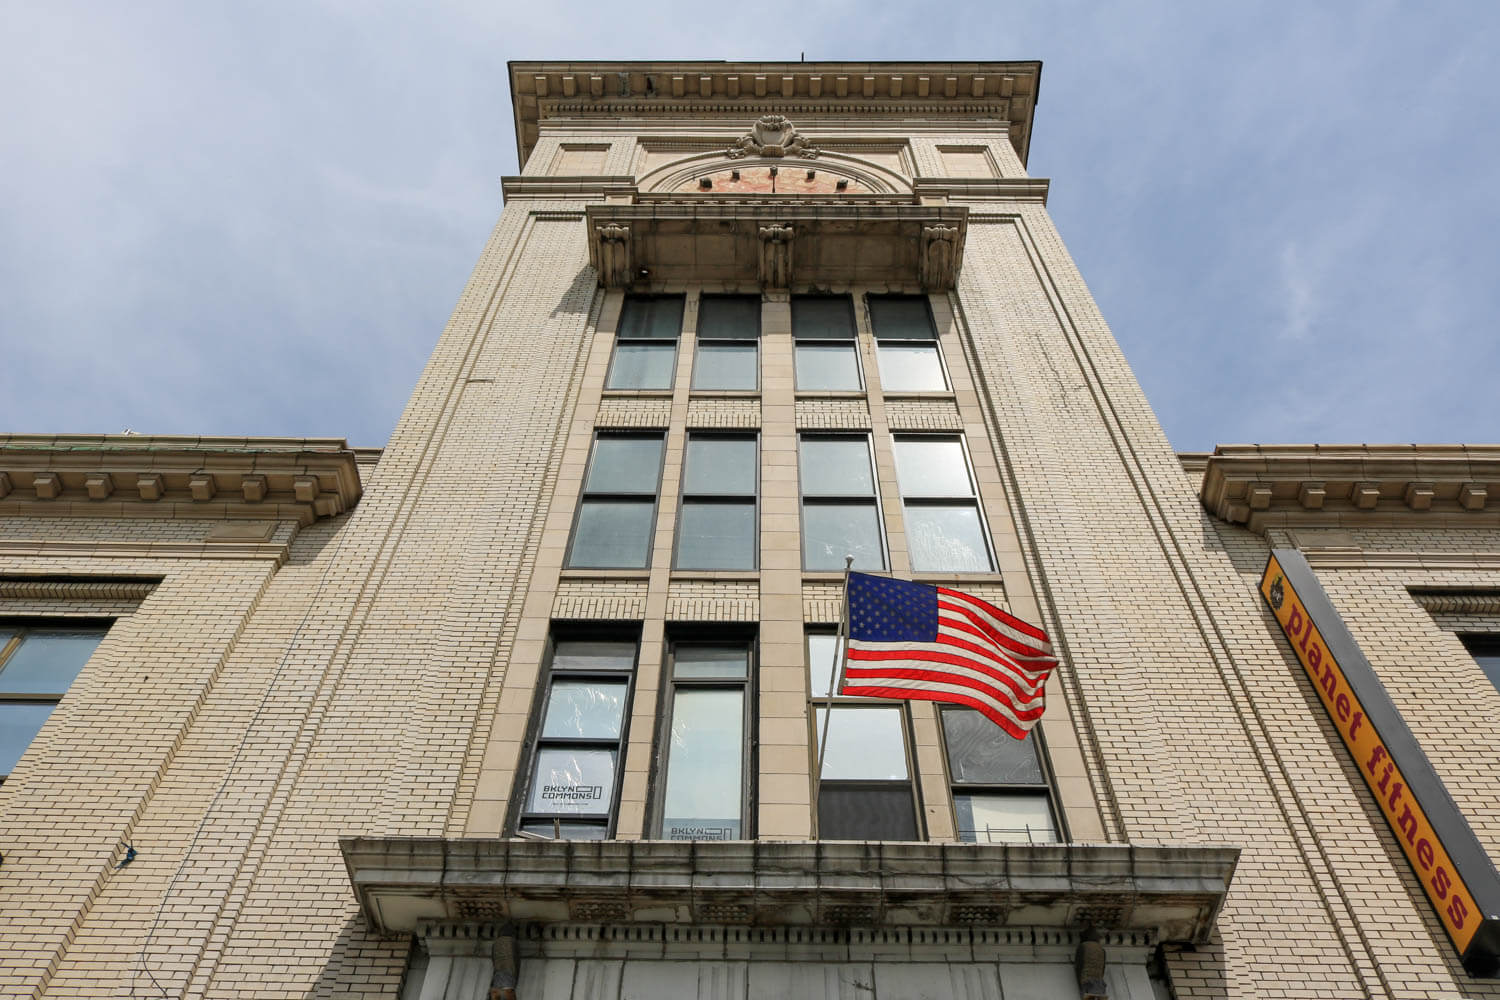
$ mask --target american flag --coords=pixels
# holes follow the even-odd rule
[[[1044,713],[1044,685],[1056,662],[1046,633],[976,597],[952,589],[851,572],[848,585],[848,661],[841,693],[846,695],[953,702],[977,709],[1017,740],[1023,738]]]

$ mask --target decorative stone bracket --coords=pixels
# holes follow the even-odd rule
[[[793,242],[795,233],[793,227],[786,225],[773,225],[759,227],[760,251],[759,277],[761,286],[766,289],[788,289],[791,283]]]

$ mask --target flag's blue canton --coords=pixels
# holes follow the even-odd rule
[[[851,639],[883,642],[933,642],[937,639],[938,621],[937,590],[932,586],[860,573],[851,573],[848,590]]]

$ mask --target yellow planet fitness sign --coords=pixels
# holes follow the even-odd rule
[[[1471,976],[1494,976],[1500,962],[1500,881],[1495,869],[1300,553],[1294,550],[1275,550],[1268,561],[1259,590],[1300,661]]]

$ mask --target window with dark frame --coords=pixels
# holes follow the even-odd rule
[[[1059,839],[1049,782],[1038,746],[1038,734],[1035,729],[1023,740],[1014,739],[974,709],[942,705],[940,712],[951,781],[959,839],[965,842],[990,843],[1053,843]]]
[[[696,351],[691,386],[692,390],[726,390],[753,391],[759,388],[758,352],[760,331],[761,300],[759,296],[733,295],[705,295],[700,298],[696,338]]]
[[[1500,634],[1468,634],[1459,636],[1467,650],[1491,682],[1500,690]]]
[[[986,572],[995,569],[972,472],[962,439],[956,436],[895,436],[894,446],[898,483],[902,496],[906,533],[912,569],[918,572]]]
[[[0,622],[0,783],[10,773],[76,678],[108,630],[108,623],[53,624],[12,624]]]
[[[910,841],[922,838],[919,823],[920,808],[916,797],[905,704],[881,699],[850,698],[830,694],[830,680],[838,666],[842,640],[835,631],[809,631],[805,634],[813,723],[811,750],[814,764],[827,725],[827,744],[819,780],[817,806],[819,839]]]
[[[881,570],[886,568],[883,528],[868,435],[803,434],[799,438],[799,475],[802,515],[803,561],[806,570],[843,570],[845,555],[854,556],[854,570]]]
[[[632,296],[625,298],[617,329],[613,355],[605,384],[606,389],[671,389],[673,385],[677,349],[682,323],[685,297],[681,295]]]
[[[796,389],[806,391],[860,391],[863,387],[858,356],[856,329],[851,296],[845,295],[823,296],[793,295],[790,301],[795,354],[794,361]]]
[[[644,568],[649,565],[662,460],[664,436],[660,433],[600,433],[596,437],[589,461],[569,549],[567,565],[573,568]]]
[[[756,435],[689,432],[685,451],[675,564],[678,569],[723,570],[755,569],[758,561],[757,514],[759,459]]]
[[[521,833],[548,839],[607,839],[613,835],[639,639],[601,633],[589,635],[553,637],[549,660],[540,680],[526,770],[527,782],[517,799],[521,806],[515,827]]]
[[[925,296],[871,295],[866,298],[876,345],[882,390],[886,392],[925,391],[942,391],[948,388],[929,302]]]
[[[655,827],[664,840],[740,840],[753,838],[753,733],[754,729],[753,642],[749,636],[729,637],[688,633],[670,640],[658,743],[659,780]]]

